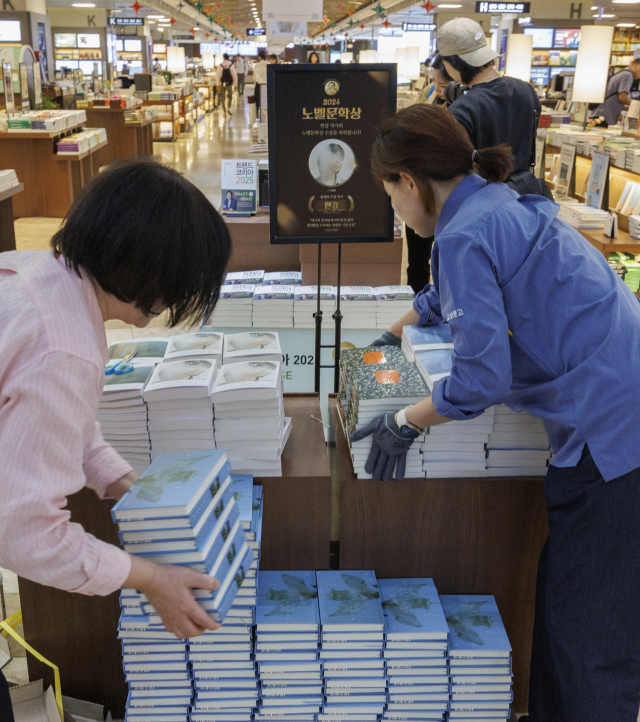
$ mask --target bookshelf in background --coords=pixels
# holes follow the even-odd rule
[[[610,67],[615,68],[626,67],[633,61],[635,52],[640,52],[640,29],[634,28],[616,28],[612,44],[612,52],[610,60]]]
[[[142,102],[144,106],[152,106],[156,108],[158,116],[153,122],[153,141],[175,141],[180,133],[180,108],[181,104],[180,100],[147,100]]]
[[[194,108],[193,95],[189,94],[181,97],[179,100],[179,118],[180,132],[189,132],[194,126],[195,122],[194,115]]]
[[[213,79],[206,79],[202,81],[196,81],[194,84],[195,87],[202,96],[204,103],[204,112],[207,113],[212,112],[214,108],[214,83]]]

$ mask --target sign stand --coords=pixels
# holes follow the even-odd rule
[[[314,359],[315,369],[314,391],[318,394],[320,390],[320,378],[321,368],[334,368],[334,393],[338,393],[340,380],[341,332],[342,315],[340,307],[341,261],[341,249],[342,243],[338,243],[337,281],[336,292],[336,310],[333,316],[335,324],[335,335],[333,344],[322,344],[321,334],[323,317],[323,312],[321,308],[321,291],[322,244],[318,244],[318,268],[317,291],[317,310],[314,315],[315,321],[315,355]],[[325,348],[334,348],[334,364],[321,364],[321,351]]]

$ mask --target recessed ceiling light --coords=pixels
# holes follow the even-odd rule
[[[148,15],[147,17],[150,19],[165,19],[165,16],[163,15]]]
[[[617,23],[616,26],[619,27],[635,27],[635,23]]]
[[[597,19],[600,18],[614,18],[617,16],[614,14],[604,14],[600,15],[593,15],[593,18]]]
[[[456,8],[460,8],[463,6],[460,4],[439,4],[436,9],[439,8],[448,8],[452,9]]]
[[[95,7],[95,3],[73,3],[72,5],[73,7],[82,8],[91,8]]]

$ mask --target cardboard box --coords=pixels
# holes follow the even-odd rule
[[[24,685],[10,688],[10,692],[15,722],[62,722],[56,705],[54,689],[51,685],[45,693],[43,689],[43,679]]]

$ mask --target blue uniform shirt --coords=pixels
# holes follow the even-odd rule
[[[551,463],[559,467],[576,466],[586,442],[599,471],[607,482],[640,466],[640,302],[601,256],[576,230],[556,218],[559,206],[540,196],[518,195],[504,184],[488,184],[473,173],[458,185],[445,203],[436,226],[432,258],[433,285],[426,287],[413,302],[422,325],[449,321],[454,345],[452,375],[435,383],[432,394],[437,413],[452,419],[472,419],[494,404],[503,403],[515,411],[526,410],[543,421],[555,456]]]

